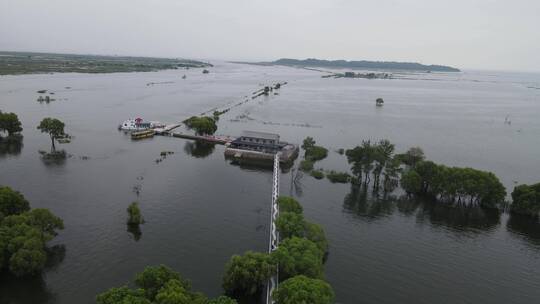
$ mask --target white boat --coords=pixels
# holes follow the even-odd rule
[[[165,126],[165,125],[159,122],[155,121],[145,121],[141,118],[136,118],[132,119],[128,119],[118,126],[120,130],[131,131],[140,131],[150,129],[157,128]]]

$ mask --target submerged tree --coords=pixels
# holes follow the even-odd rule
[[[136,289],[132,289],[126,286],[118,288],[112,288],[96,297],[97,304],[203,304],[214,303],[233,304],[236,302],[225,302],[223,297],[219,302],[213,302],[208,300],[205,295],[191,290],[191,285],[188,281],[181,278],[180,274],[161,264],[160,266],[148,267],[142,272],[136,275],[135,282]]]
[[[243,256],[233,255],[227,264],[225,270],[225,274],[223,278],[223,287],[228,295],[235,295],[252,296],[258,294],[262,289],[267,280],[276,272],[276,264],[269,254],[252,252],[248,251]]]
[[[529,215],[536,217],[540,214],[540,183],[536,183],[538,184],[528,185],[523,184],[515,187],[511,194],[512,198],[511,211],[514,213]]]
[[[185,125],[190,129],[193,129],[197,135],[209,135],[214,134],[217,130],[217,126],[216,121],[212,117],[208,117],[204,116],[204,117],[193,116],[184,121]]]
[[[37,129],[41,130],[42,133],[47,133],[50,135],[52,148],[53,153],[56,149],[55,148],[55,140],[56,140],[64,136],[65,134],[64,130],[65,124],[61,121],[57,119],[53,118],[44,118],[40,123]]]
[[[10,137],[22,131],[23,130],[20,122],[17,115],[14,113],[2,113],[0,110],[0,132],[6,132],[8,136],[9,137]]]
[[[21,194],[6,187],[0,187],[0,272],[5,269],[18,276],[37,274],[44,268],[47,261],[46,243],[55,237],[58,230],[64,228],[62,220],[54,215],[49,211],[45,209],[35,209],[31,210],[28,203]]]
[[[324,255],[317,245],[308,239],[296,237],[292,237],[284,240],[280,245],[277,250],[272,253],[272,255],[279,264],[280,276],[282,278],[289,278],[298,275],[304,275],[313,278],[322,278],[323,257]]]
[[[281,283],[277,289],[273,292],[273,299],[280,304],[296,304],[300,303],[319,304],[329,304],[333,303],[334,297],[334,293],[330,285],[323,280],[310,278],[302,275],[300,275],[288,279]]]

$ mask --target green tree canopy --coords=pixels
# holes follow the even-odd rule
[[[277,203],[279,207],[280,212],[291,212],[300,214],[304,211],[302,207],[298,201],[291,197],[285,196],[279,196],[277,200]]]
[[[237,301],[233,299],[226,296],[220,296],[220,297],[213,299],[209,300],[207,304],[237,304]]]
[[[99,304],[151,304],[151,301],[145,298],[144,290],[140,289],[131,289],[126,286],[116,288],[112,288],[96,297],[96,303]]]
[[[333,303],[334,297],[334,293],[330,285],[323,280],[310,278],[302,275],[300,275],[288,279],[281,283],[277,289],[273,292],[273,298],[277,304],[329,304]]]
[[[497,207],[504,202],[506,195],[506,191],[504,187],[497,177],[493,173],[478,170],[471,168],[450,167],[436,164],[430,161],[419,161],[414,168],[411,168],[401,176],[401,185],[407,192],[416,194],[427,195],[433,197],[439,201],[452,203],[465,204],[475,204],[491,208]]]
[[[413,193],[420,193],[420,192],[422,188],[422,179],[421,177],[416,171],[412,170],[408,170],[402,174],[400,182],[401,186],[406,192],[410,194]]]
[[[7,132],[8,136],[11,136],[22,131],[22,125],[18,118],[18,116],[14,113],[2,113],[0,110],[0,132]]]
[[[30,210],[30,206],[28,201],[24,197],[21,193],[15,191],[8,187],[0,186],[0,213],[4,216],[14,215],[22,213]]]
[[[64,129],[65,125],[64,123],[57,119],[53,118],[44,118],[40,123],[37,128],[37,129],[41,130],[42,133],[47,133],[50,135],[52,147],[52,150],[55,151],[55,139],[57,139],[65,135]]]
[[[17,276],[23,276],[39,273],[44,267],[47,260],[46,247],[46,243],[50,240],[57,234],[56,230],[64,228],[62,220],[55,216],[49,211],[45,209],[36,209],[30,210],[29,204],[20,193],[14,191],[7,187],[0,187],[0,221],[0,271],[7,268],[9,271]]]
[[[405,164],[411,167],[413,167],[419,162],[424,160],[425,156],[423,150],[419,147],[412,147],[406,152],[402,154],[398,154],[397,156],[400,161]]]
[[[306,137],[303,141],[303,143],[301,147],[305,150],[307,150],[315,146],[316,142],[312,137]]]
[[[277,250],[272,253],[274,259],[279,262],[280,278],[289,278],[298,275],[305,275],[312,278],[322,278],[323,252],[318,248],[316,244],[311,241],[304,238],[292,237],[281,242]]]
[[[247,295],[245,296],[255,295],[261,291],[266,281],[276,272],[276,265],[275,263],[268,254],[247,251],[243,256],[237,255],[233,255],[225,268],[225,274],[223,280],[223,287],[228,295]]]
[[[139,207],[137,202],[133,202],[128,206],[127,211],[128,215],[128,219],[127,223],[130,225],[138,225],[143,223],[144,221]]]
[[[304,237],[309,240],[316,244],[319,249],[322,253],[327,253],[328,251],[328,243],[324,230],[320,225],[306,221],[304,221]]]
[[[304,234],[305,224],[304,218],[302,214],[290,212],[280,212],[279,216],[276,221],[276,226],[279,231],[281,239],[289,238],[294,236],[299,237],[303,237]]]
[[[184,290],[190,290],[191,286],[190,282],[181,278],[180,274],[163,265],[153,266],[146,267],[144,271],[136,275],[135,282],[136,286],[144,290],[146,298],[147,298],[153,301],[161,288],[165,286],[165,284],[171,280],[175,280],[181,283]]]
[[[217,126],[216,122],[212,117],[208,117],[204,116],[204,117],[193,116],[184,121],[185,125],[190,129],[193,129],[197,135],[205,135],[210,134],[208,135],[214,134],[217,130]]]
[[[528,185],[523,184],[515,187],[511,194],[512,199],[511,210],[512,212],[522,214],[534,216],[538,216],[540,212],[540,183],[536,183],[538,184]]]

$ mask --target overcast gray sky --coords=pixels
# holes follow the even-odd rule
[[[192,0],[0,0],[0,50],[35,51],[98,54],[134,55],[234,60],[274,60],[282,57],[363,60],[413,61],[429,64],[445,64],[462,68],[540,71],[540,0]]]

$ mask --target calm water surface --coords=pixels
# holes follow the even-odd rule
[[[235,105],[266,83],[289,81],[276,95],[256,99],[235,107],[220,118],[218,134],[236,135],[244,129],[280,133],[283,140],[299,143],[307,135],[332,150],[352,147],[365,139],[390,139],[401,152],[412,146],[422,146],[429,159],[449,165],[468,166],[495,172],[510,190],[515,183],[540,182],[540,74],[469,72],[454,74],[403,74],[396,80],[322,79],[319,72],[281,67],[263,67],[219,63],[205,76],[199,70],[99,75],[63,74],[0,77],[0,110],[16,112],[24,124],[24,146],[0,153],[0,182],[24,193],[34,207],[46,207],[64,219],[66,228],[55,240],[57,259],[42,276],[19,281],[7,276],[0,277],[0,303],[93,303],[95,295],[111,287],[125,284],[147,265],[167,264],[193,281],[194,289],[215,296],[221,293],[221,276],[229,256],[251,250],[265,251],[267,246],[271,171],[233,165],[223,158],[223,146],[201,146],[185,140],[161,137],[135,142],[115,128],[122,120],[137,116],[165,122],[175,122],[213,108]],[[332,285],[339,303],[535,303],[540,301],[540,222],[476,209],[461,210],[427,203],[398,200],[399,194],[377,200],[364,191],[303,176],[297,184],[290,183],[295,170],[282,174],[281,194],[296,196],[304,205],[306,217],[324,226],[331,245],[325,276]],[[47,116],[61,118],[74,139],[71,144],[59,146],[72,156],[63,163],[43,163],[37,151],[50,149],[50,139],[35,129],[40,120]],[[138,199],[146,222],[137,241],[125,226],[127,204]],[[345,157],[333,152],[316,166],[327,169],[347,170]],[[51,90],[57,100],[46,105],[36,102],[40,88]],[[176,152],[160,162],[155,161],[163,150]],[[385,98],[385,107],[376,108],[374,102],[377,97]],[[507,115],[512,124],[503,124]]]

